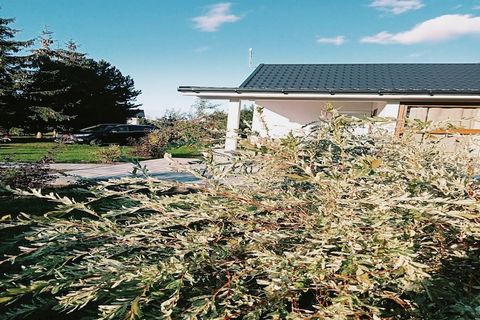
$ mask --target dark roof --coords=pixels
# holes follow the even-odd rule
[[[145,118],[145,113],[143,109],[139,109],[135,110],[132,110],[132,116],[134,117],[141,118]]]
[[[255,70],[238,88],[181,87],[178,90],[184,92],[190,91],[199,92],[205,91],[248,92],[307,92],[330,93],[364,93],[399,94],[480,94],[480,63],[455,64],[450,64],[261,64]]]

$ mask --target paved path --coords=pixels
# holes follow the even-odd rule
[[[134,165],[130,163],[106,164],[81,164],[57,163],[50,165],[50,168],[61,173],[58,179],[53,183],[56,185],[69,184],[78,179],[99,180],[104,180],[112,178],[119,178],[131,175]],[[196,160],[194,159],[179,158],[175,160],[176,164],[171,164],[169,160],[163,159],[157,159],[142,161],[140,162],[142,166],[146,166],[150,175],[156,177],[168,180],[173,180],[185,182],[191,182],[199,180],[189,173],[178,172],[178,165],[187,165]]]

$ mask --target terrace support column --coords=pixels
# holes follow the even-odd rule
[[[400,110],[400,103],[398,102],[388,102],[380,111],[378,114],[379,117],[392,118],[398,120],[394,123],[390,123],[382,125],[383,128],[389,132],[389,133],[394,134],[398,128],[398,121],[401,116],[399,112]]]
[[[241,100],[230,100],[229,105],[228,112],[227,125],[226,136],[225,147],[225,151],[230,152],[235,152],[237,148],[238,133],[240,121],[240,116]]]

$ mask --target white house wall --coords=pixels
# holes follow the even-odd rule
[[[310,101],[290,100],[286,101],[274,100],[256,100],[256,106],[262,110],[261,114],[254,112],[252,127],[253,131],[259,133],[261,137],[281,138],[290,132],[297,134],[305,133],[307,129],[303,127],[325,116],[325,106],[329,103],[341,113],[356,116],[370,116],[374,108],[383,110],[386,104],[377,102],[344,102]]]
[[[387,102],[389,103],[381,102],[376,102],[373,104],[373,108],[377,110],[376,115],[380,117],[388,118],[392,118],[396,119],[398,116],[400,104],[399,102]],[[396,126],[396,122],[390,122],[392,123],[387,123],[383,125],[382,124],[382,129],[394,134]]]

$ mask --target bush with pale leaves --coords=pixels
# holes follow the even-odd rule
[[[307,138],[292,137],[265,145],[262,149],[248,148],[228,166],[219,167],[207,161],[212,177],[197,185],[183,185],[153,179],[127,179],[104,182],[92,188],[95,197],[80,202],[32,191],[32,195],[58,203],[58,209],[44,216],[23,216],[3,222],[3,230],[22,230],[2,246],[5,255],[0,283],[0,299],[5,319],[17,319],[48,314],[60,314],[63,318],[114,319],[475,319],[480,317],[479,241],[480,237],[480,216],[474,177],[477,169],[469,154],[445,154],[434,140],[419,144],[407,133],[399,139],[374,129],[369,135],[353,135],[355,127],[366,123],[334,113],[330,122],[320,123]],[[18,245],[18,250],[11,250],[13,244]]]

